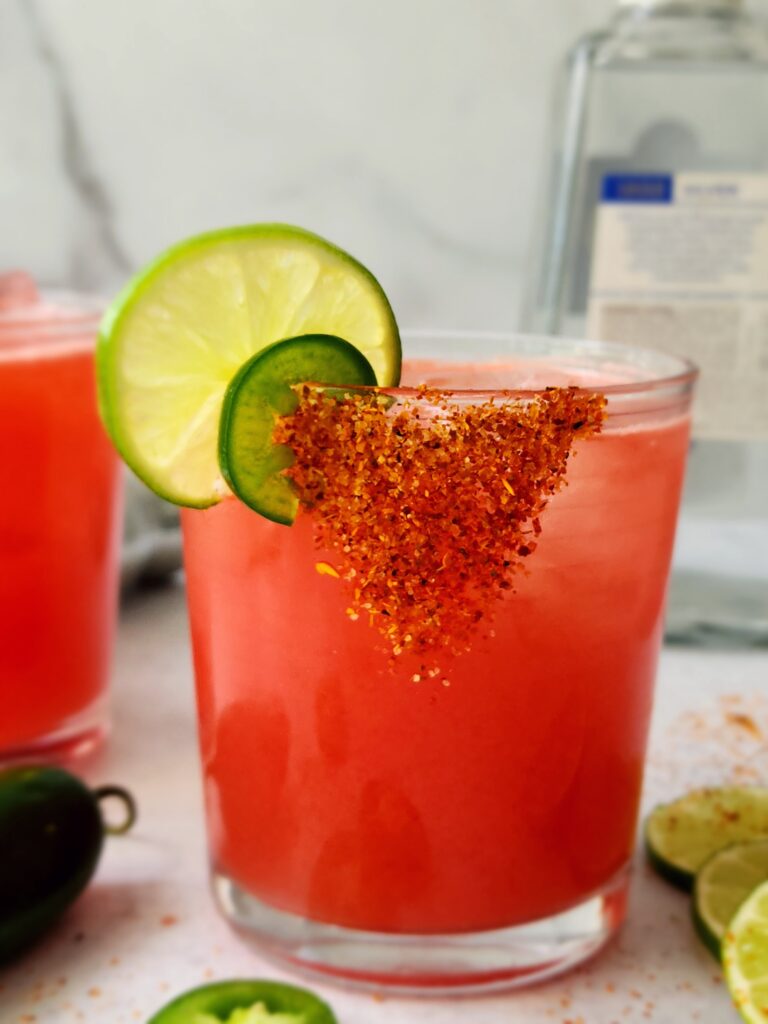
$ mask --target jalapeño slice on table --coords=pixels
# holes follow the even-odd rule
[[[356,347],[338,337],[316,334],[287,339],[271,345],[246,362],[231,381],[224,398],[219,433],[219,463],[223,475],[235,495],[258,513],[276,522],[290,526],[297,512],[298,500],[290,481],[281,473],[294,461],[291,449],[285,445],[275,445],[272,440],[276,417],[289,414],[296,408],[298,400],[292,385],[304,382],[342,386],[376,386],[376,376],[369,362]]]
[[[257,980],[232,980],[215,983],[191,990],[172,1001],[151,1018],[148,1024],[337,1024],[336,1017],[326,1003],[307,990],[281,983]]]

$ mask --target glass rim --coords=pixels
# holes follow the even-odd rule
[[[529,347],[527,352],[510,350],[510,355],[536,355],[539,347],[542,355],[561,356],[592,356],[595,361],[601,356],[609,360],[618,354],[627,357],[626,365],[642,371],[645,361],[655,360],[666,365],[667,369],[648,376],[613,384],[575,384],[578,391],[591,393],[598,392],[608,397],[650,394],[661,391],[678,391],[682,393],[691,390],[700,372],[698,366],[686,357],[669,354],[661,350],[617,342],[544,335],[510,331],[455,329],[403,328],[400,333],[403,340],[461,341],[474,340],[491,344],[508,345],[521,342]],[[515,396],[530,398],[547,391],[547,385],[538,387],[520,388],[485,387],[463,388],[436,386],[435,391],[459,397],[482,396]],[[418,396],[419,386],[380,386],[377,390],[405,397]],[[485,355],[477,360],[477,365],[486,364],[489,360]],[[588,369],[590,364],[586,363],[583,369]]]
[[[0,311],[0,362],[28,361],[95,349],[99,327],[108,302],[101,296],[66,289],[42,289],[35,301]]]
[[[45,288],[40,291],[36,300],[22,305],[4,310],[0,309],[0,333],[7,329],[18,330],[42,328],[52,334],[57,333],[60,327],[63,332],[69,329],[78,329],[83,325],[99,324],[107,305],[107,300],[95,294],[83,293],[69,289],[51,289]]]

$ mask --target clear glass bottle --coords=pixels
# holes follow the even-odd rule
[[[668,634],[681,639],[727,638],[750,642],[768,641],[768,31],[745,12],[740,0],[620,0],[610,25],[581,39],[568,54],[559,83],[554,130],[530,274],[524,293],[522,325],[526,331],[632,342],[664,348],[693,359],[703,369],[694,444],[679,531],[668,618]]]

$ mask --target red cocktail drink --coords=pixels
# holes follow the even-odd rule
[[[0,311],[0,464],[6,492],[0,507],[0,759],[74,751],[96,740],[105,728],[106,685],[115,621],[120,510],[120,466],[97,417],[93,355],[98,309],[73,298],[37,302],[34,292],[22,291]]]
[[[573,443],[565,485],[546,501],[535,546],[511,588],[492,603],[466,648],[437,647],[431,657],[395,655],[366,615],[349,614],[354,588],[339,550],[318,546],[317,512],[304,507],[291,528],[266,521],[233,499],[206,511],[183,511],[185,550],[212,862],[218,894],[226,912],[278,951],[317,969],[415,987],[486,986],[553,972],[593,951],[614,931],[622,918],[627,868],[633,846],[666,585],[689,433],[690,369],[664,356],[606,346],[517,342],[490,367],[418,366],[410,374],[443,387],[477,389],[445,397],[446,408],[488,402],[489,388],[534,388],[567,382],[602,392],[608,400],[601,432]],[[498,389],[493,399],[498,409],[528,400]],[[430,416],[417,392],[406,414]],[[445,550],[462,549],[454,530]],[[455,453],[472,464],[472,446]]]

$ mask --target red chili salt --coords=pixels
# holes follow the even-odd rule
[[[398,403],[385,393],[327,394],[313,386],[300,385],[296,412],[277,421],[274,441],[291,447],[296,459],[286,473],[295,486],[301,503],[313,509],[318,547],[335,552],[339,564],[317,563],[318,572],[337,574],[350,585],[348,616],[368,620],[389,642],[395,656],[408,651],[427,657],[441,648],[456,654],[466,651],[481,622],[490,623],[494,603],[512,591],[542,532],[541,515],[550,499],[563,486],[575,439],[590,437],[601,429],[606,401],[602,395],[585,393],[575,388],[551,388],[527,400],[503,394],[472,405],[459,402],[448,394],[423,387]],[[438,669],[424,667],[428,676],[438,675]]]

